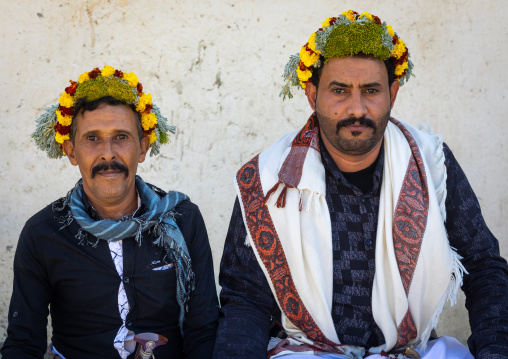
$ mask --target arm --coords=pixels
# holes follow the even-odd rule
[[[1,351],[2,359],[42,359],[47,348],[47,326],[48,306],[51,300],[51,289],[43,261],[40,258],[37,250],[34,230],[27,222],[20,236],[14,259],[14,272],[13,291],[9,309],[8,320],[7,337]]]
[[[189,310],[185,315],[183,328],[184,332],[183,345],[184,351],[187,359],[202,359],[211,358],[215,341],[218,316],[218,306],[217,295],[214,276],[212,256],[205,225],[199,209],[194,204],[188,203],[181,206],[185,208],[181,219],[178,224],[186,240],[191,258],[192,266],[195,276],[195,288],[192,292],[188,305]]]
[[[233,358],[238,359],[265,359],[268,345],[271,313],[278,309],[268,283],[257,261],[252,248],[245,245],[246,231],[242,217],[239,201],[236,199],[222,257],[219,281],[222,287],[221,294],[221,311],[214,353],[214,358],[219,359]]]
[[[444,145],[444,151],[446,159],[445,164],[447,168],[447,189],[446,208],[447,214],[446,227],[449,237],[450,245],[457,249],[458,253],[463,257],[462,262],[469,274],[464,276],[463,290],[466,295],[466,302],[472,334],[468,340],[469,349],[476,358],[508,358],[508,269],[506,261],[500,256],[498,242],[488,228],[482,216],[478,201],[465,175],[448,147]]]

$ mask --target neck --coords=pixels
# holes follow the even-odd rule
[[[86,189],[85,190],[85,194],[87,194],[87,198],[90,203],[97,212],[102,220],[107,219],[118,220],[126,216],[131,215],[135,212],[138,207],[138,197],[134,186],[131,192],[126,196],[122,198],[117,200],[103,199],[99,199],[88,196]]]
[[[323,142],[326,148],[340,171],[345,172],[357,172],[366,168],[373,164],[377,158],[379,154],[381,148],[382,140],[371,150],[367,153],[362,155],[354,156],[343,153],[336,149],[326,138],[326,136],[322,136]]]

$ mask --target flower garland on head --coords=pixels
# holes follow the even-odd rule
[[[64,155],[62,143],[66,140],[70,140],[70,130],[74,114],[74,105],[77,100],[84,99],[88,102],[94,101],[103,97],[110,96],[129,105],[134,105],[136,110],[141,116],[141,123],[143,130],[143,135],[149,137],[151,150],[150,155],[157,155],[160,151],[160,145],[169,142],[168,132],[176,134],[176,127],[168,125],[167,119],[160,114],[160,110],[152,101],[152,95],[143,93],[143,87],[135,73],[124,73],[106,64],[102,70],[95,68],[91,71],[81,74],[77,82],[70,80],[70,86],[66,87],[59,99],[59,103],[45,109],[44,113],[36,120],[38,126],[32,136],[40,149],[46,151],[50,158],[58,158]]]
[[[373,56],[381,61],[391,59],[394,66],[395,79],[402,85],[413,75],[413,65],[409,57],[409,52],[404,43],[393,30],[391,26],[382,21],[376,16],[366,12],[361,14],[351,10],[343,12],[339,17],[332,17],[325,20],[320,28],[310,36],[309,40],[301,49],[299,54],[292,55],[285,67],[283,76],[286,82],[279,96],[292,98],[290,87],[294,86],[305,89],[307,81],[311,79],[314,69],[319,68],[323,65],[323,58],[325,63],[330,59],[335,57],[339,58],[350,57],[360,53]]]

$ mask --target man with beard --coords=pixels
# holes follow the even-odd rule
[[[114,358],[189,358],[200,359],[212,357],[218,313],[211,252],[205,226],[199,210],[186,195],[175,191],[165,192],[136,176],[138,163],[142,163],[151,147],[151,155],[158,154],[160,145],[168,142],[169,132],[175,133],[175,127],[169,125],[133,73],[124,73],[108,65],[101,70],[96,68],[81,75],[78,82],[72,81],[60,98],[59,104],[46,108],[33,135],[37,146],[54,158],[67,156],[72,165],[78,166],[82,177],[66,197],[59,199],[29,219],[21,233],[14,260],[14,281],[9,313],[8,336],[1,351],[2,359],[42,358],[47,348],[46,328],[49,304],[53,329],[52,342],[48,350],[48,357],[65,359]]]
[[[286,85],[281,94],[291,97],[289,86],[302,87],[314,112],[302,129],[284,136],[241,168],[235,179],[238,197],[235,204],[222,259],[220,277],[222,308],[213,358],[358,358],[402,357],[420,358],[508,358],[508,270],[506,262],[499,254],[498,244],[483,220],[478,202],[464,174],[449,149],[438,136],[424,132],[389,116],[400,86],[411,77],[413,68],[407,48],[390,26],[371,14],[347,11],[338,17],[328,18],[296,55],[291,57],[285,71]],[[468,341],[470,351],[453,338],[444,336],[436,339],[434,330],[446,299],[453,303],[461,285],[466,294],[472,334]]]

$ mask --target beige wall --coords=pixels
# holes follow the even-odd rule
[[[506,78],[508,39],[508,10],[504,0],[466,1],[453,0],[383,1],[333,1],[245,0],[241,1],[99,0],[80,1],[62,0],[1,0],[0,23],[0,94],[0,129],[4,139],[0,144],[0,341],[6,336],[6,318],[12,283],[12,261],[18,236],[25,221],[39,209],[67,192],[79,177],[78,170],[65,160],[51,160],[37,150],[30,138],[35,119],[44,107],[55,103],[68,82],[94,67],[109,64],[128,72],[136,72],[144,86],[179,131],[174,143],[164,147],[159,157],[149,159],[138,170],[144,179],[166,189],[177,189],[188,194],[201,208],[208,228],[217,274],[224,240],[235,195],[231,180],[239,166],[284,133],[302,126],[311,112],[301,91],[293,100],[282,102],[278,95],[282,82],[281,74],[288,57],[298,51],[325,18],[350,8],[374,13],[393,26],[409,47],[417,76],[401,89],[393,115],[414,124],[424,121],[443,134],[465,171],[482,205],[486,221],[501,243],[502,254],[508,256],[508,182],[507,127],[506,123],[508,84]],[[439,325],[440,334],[454,335],[464,342],[468,335],[468,323],[462,300],[453,310],[447,310]]]

